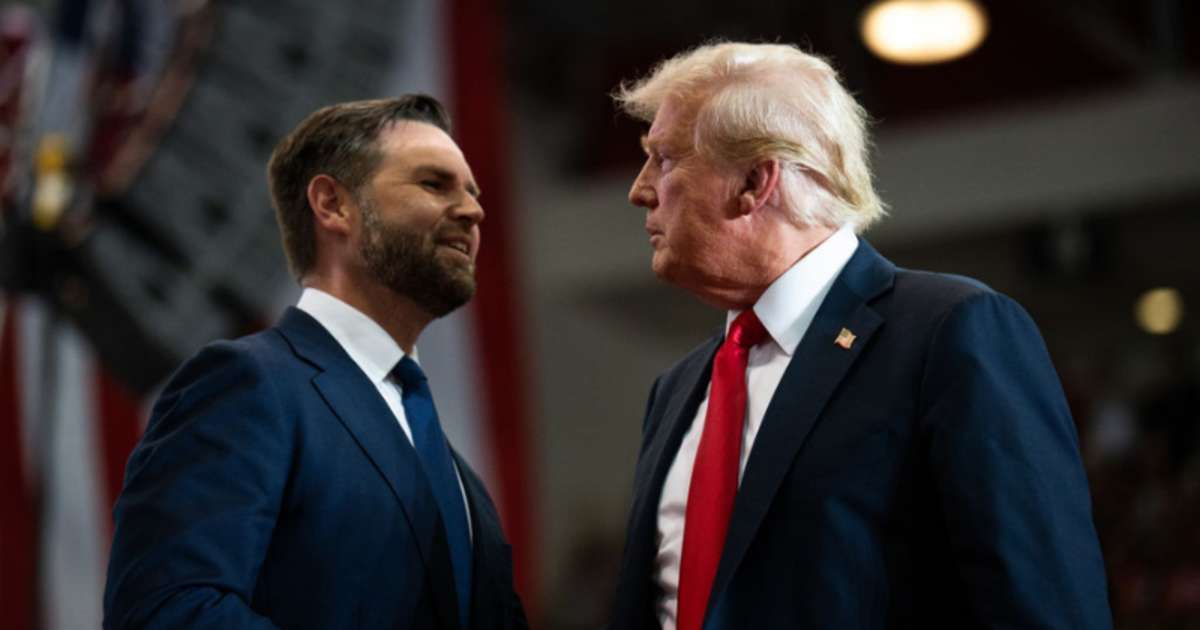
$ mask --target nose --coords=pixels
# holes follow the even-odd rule
[[[462,201],[453,207],[451,216],[456,221],[462,224],[468,229],[481,223],[485,217],[485,213],[478,199],[474,196],[464,192]]]
[[[629,200],[633,205],[642,207],[652,210],[658,205],[657,194],[650,182],[649,171],[651,165],[649,160],[647,160],[633,183],[629,193]]]

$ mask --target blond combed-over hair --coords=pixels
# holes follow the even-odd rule
[[[703,156],[743,166],[773,158],[781,163],[781,195],[794,220],[803,225],[841,226],[851,223],[859,232],[887,212],[873,187],[869,163],[869,145],[866,112],[845,89],[828,61],[789,45],[720,42],[704,45],[661,62],[647,77],[620,86],[613,97],[630,116],[650,123],[668,97],[690,108],[695,149]]]

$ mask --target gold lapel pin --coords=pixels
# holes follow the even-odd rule
[[[834,343],[844,349],[849,350],[857,337],[847,328],[842,328],[836,338]]]

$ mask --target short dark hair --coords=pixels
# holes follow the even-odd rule
[[[298,279],[311,270],[316,258],[315,227],[307,196],[307,188],[314,176],[328,174],[355,194],[379,166],[383,156],[379,143],[379,134],[397,121],[415,121],[431,124],[450,134],[450,118],[443,105],[433,97],[422,94],[408,94],[395,98],[357,101],[335,104],[319,109],[306,118],[276,146],[268,163],[268,183],[285,253],[292,272]]]

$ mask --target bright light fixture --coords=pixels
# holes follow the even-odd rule
[[[879,0],[870,5],[863,13],[860,24],[861,34],[868,48],[882,59],[901,64],[933,64],[952,60],[964,56],[977,48],[987,35],[988,25],[986,14],[976,0]]]
[[[1148,333],[1159,335],[1169,334],[1177,329],[1183,317],[1183,301],[1179,291],[1173,288],[1166,287],[1148,290],[1139,297],[1135,306],[1135,316],[1140,327]]]

